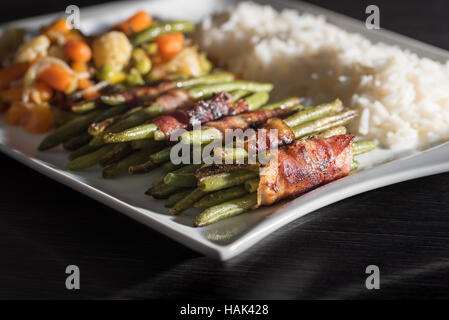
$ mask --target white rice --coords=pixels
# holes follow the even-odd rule
[[[365,138],[376,138],[383,146],[391,148],[411,148],[449,138],[449,63],[442,64],[382,43],[373,44],[361,35],[347,32],[325,21],[324,17],[307,14],[299,15],[296,11],[286,10],[279,13],[270,7],[244,2],[228,12],[204,20],[198,29],[196,40],[215,62],[246,79],[271,82],[275,84],[274,98],[284,98],[290,95],[300,95],[308,97],[315,104],[329,101],[338,97],[342,99],[346,106],[357,109],[360,115],[349,129]]]

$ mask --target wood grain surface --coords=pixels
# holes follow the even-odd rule
[[[295,221],[265,239],[235,259],[222,263],[200,255],[107,207],[37,173],[4,155],[0,155],[1,170],[0,197],[0,298],[64,299],[79,298],[251,298],[289,299],[310,298],[421,298],[448,297],[449,282],[449,174],[441,174],[398,184],[359,195],[326,207]],[[381,26],[449,50],[449,31],[448,6],[446,1],[314,1],[309,2],[364,20],[366,5],[377,4],[381,11]],[[43,0],[39,4],[17,0],[0,4],[1,22],[51,11],[64,10],[66,2]],[[65,267],[72,264],[79,266],[81,273],[81,290],[70,291],[65,288]],[[367,290],[365,286],[365,268],[369,265],[379,265],[381,275],[380,290]],[[80,6],[101,1],[77,1]]]

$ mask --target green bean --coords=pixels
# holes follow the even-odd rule
[[[131,114],[123,119],[116,123],[106,130],[106,132],[113,132],[113,133],[122,131],[133,127],[141,124],[148,120],[153,118],[161,114],[162,114],[163,109],[160,105],[156,104],[151,105],[141,110]]]
[[[237,172],[226,173],[222,173],[206,177],[200,179],[199,184],[199,188],[204,191],[215,191],[223,189],[242,184],[247,180],[253,178],[257,176],[257,174],[253,172],[243,172],[235,171]]]
[[[199,188],[196,188],[189,194],[182,199],[177,203],[170,209],[170,213],[173,215],[177,215],[186,210],[190,208],[196,202],[209,193]]]
[[[89,144],[95,146],[100,146],[106,144],[103,140],[104,135],[108,133],[116,133],[140,125],[146,121],[157,116],[161,114],[162,108],[158,105],[152,105],[144,109],[131,114],[127,117],[119,121],[107,129],[102,133],[95,136]]]
[[[190,93],[194,99],[204,99],[209,97],[216,93],[223,91],[227,91],[228,92],[236,90],[242,90],[254,92],[259,92],[263,91],[267,92],[272,90],[273,85],[268,83],[260,83],[244,81],[230,81],[232,82],[220,83],[205,86],[203,85],[195,87],[189,90]]]
[[[111,117],[99,122],[95,122],[90,125],[88,129],[88,134],[92,136],[95,136],[103,132],[108,127],[109,127],[119,119],[119,117],[117,116],[115,117]]]
[[[181,134],[180,138],[180,142],[184,144],[206,144],[211,142],[215,140],[221,139],[223,135],[222,132],[215,128],[206,128],[204,129],[188,131],[187,131]]]
[[[155,163],[147,158],[148,159],[144,159],[145,162],[141,162],[137,164],[130,166],[129,165],[128,171],[131,175],[148,173],[149,172],[158,167],[158,164]]]
[[[194,30],[194,26],[191,22],[187,21],[174,21],[172,22],[167,22],[152,26],[140,32],[134,37],[133,42],[134,46],[138,46],[146,42],[152,41],[161,35],[174,32],[191,32]]]
[[[48,135],[46,137],[40,144],[38,148],[39,151],[43,151],[51,148],[56,146],[65,141],[82,133],[89,125],[91,123],[101,115],[102,111],[96,110],[92,112],[80,117],[73,120],[63,125]]]
[[[170,156],[171,148],[169,147],[167,147],[158,152],[151,155],[150,156],[150,160],[157,164],[161,164],[169,161],[170,160]]]
[[[260,178],[254,178],[253,179],[247,180],[244,185],[246,190],[250,193],[257,192],[259,185]]]
[[[101,147],[91,146],[88,144],[70,153],[68,158],[71,160],[75,159],[83,155],[91,153],[99,149]]]
[[[319,138],[328,138],[337,135],[341,135],[346,134],[347,130],[344,126],[336,126],[336,127],[328,129],[328,130],[318,133],[317,136]]]
[[[182,173],[170,172],[166,174],[164,179],[164,183],[168,185],[174,185],[182,187],[196,187],[198,182],[196,178],[193,173]]]
[[[368,152],[376,148],[377,147],[377,143],[374,141],[358,141],[360,142],[355,142],[353,145],[353,155],[360,155],[360,154]]]
[[[236,91],[232,91],[231,94],[233,101],[237,101],[242,98],[243,98],[248,95],[249,92],[245,90],[234,90]]]
[[[154,133],[157,129],[157,125],[152,123],[148,124],[142,125],[117,133],[107,133],[102,140],[106,143],[112,143],[123,142],[142,139],[146,139],[154,137]]]
[[[161,176],[157,178],[153,181],[151,186],[154,187],[158,186],[159,185],[164,184],[164,180],[163,182],[165,176],[161,175],[163,176]]]
[[[165,133],[161,130],[160,131],[159,129],[154,132],[154,140],[159,141],[165,141],[166,139]]]
[[[167,208],[171,208],[177,203],[190,194],[190,193],[194,190],[190,188],[190,189],[183,190],[173,194],[169,197],[167,199],[165,202],[165,207]]]
[[[214,73],[207,75],[185,79],[175,79],[170,82],[166,80],[164,87],[164,92],[174,88],[188,88],[199,85],[207,85],[226,82],[234,80],[234,76],[229,73]],[[125,102],[125,98],[122,94],[118,94],[108,97],[101,98],[106,101],[110,100],[112,103]],[[160,79],[148,79],[154,77],[151,73],[146,76],[146,81],[150,83]]]
[[[195,202],[194,206],[195,208],[204,209],[211,207],[230,200],[235,199],[247,194],[247,192],[245,188],[241,186],[235,186],[237,187],[232,187],[228,189],[217,191],[209,194],[200,199],[199,201]]]
[[[234,75],[231,73],[227,73],[223,72],[221,73],[215,73],[198,77],[186,79],[187,80],[180,80],[175,82],[175,86],[179,88],[192,87],[192,86],[201,85],[206,85],[210,84],[221,83],[234,80]]]
[[[332,102],[314,107],[310,107],[296,113],[284,119],[284,122],[291,128],[295,127],[303,123],[324,117],[331,114],[342,111],[343,110],[343,106],[342,102],[338,98]]]
[[[294,127],[292,129],[296,139],[298,139],[302,137],[313,133],[317,131],[323,131],[331,128],[337,126],[344,125],[357,116],[357,112],[353,110],[348,110],[337,114],[315,120],[304,123]]]
[[[136,165],[145,161],[152,152],[152,149],[141,149],[131,154],[125,158],[108,167],[103,170],[103,177],[107,179],[113,178],[117,176],[122,174],[127,173],[130,167]]]
[[[99,161],[100,165],[104,167],[108,166],[126,157],[134,151],[130,144],[128,143],[121,143],[114,145],[114,148],[102,156]]]
[[[152,153],[149,157],[146,162],[130,167],[129,170],[130,174],[138,174],[147,173],[151,171],[157,167],[161,164],[169,161],[170,157],[170,152],[171,148],[167,147],[155,153]]]
[[[75,112],[76,113],[85,113],[89,111],[94,110],[97,106],[96,102],[94,101],[86,101],[88,102],[84,102],[71,106],[71,111]]]
[[[230,217],[235,216],[249,210],[257,205],[257,193],[253,193],[237,199],[232,200],[216,205],[205,210],[199,214],[196,218],[194,226],[199,227],[205,226]]]
[[[72,138],[71,138],[63,143],[63,147],[67,150],[72,151],[74,151],[89,143],[92,138],[92,136],[87,133],[83,133],[79,135]]]
[[[359,162],[355,160],[352,160],[351,167],[351,171],[353,171],[357,170],[359,166]]]
[[[256,176],[260,170],[260,164],[234,164],[236,165],[229,166],[217,165],[219,166],[211,165],[205,165],[195,171],[195,174],[199,180],[213,175],[225,173],[236,172],[253,172]]]
[[[182,164],[174,164],[170,161],[167,161],[162,167],[162,169],[166,172],[171,172],[178,169],[182,168],[182,167],[186,165]]]
[[[162,182],[162,183],[153,186],[147,190],[145,194],[150,195],[157,199],[165,199],[167,198],[174,193],[178,192],[180,188],[181,187],[170,185],[168,185]]]
[[[129,110],[129,108],[125,105],[119,105],[114,107],[105,109],[95,120],[96,121],[101,121],[108,118],[123,114],[125,112]]]
[[[147,190],[146,194],[151,195],[156,198],[166,198],[180,189],[180,186],[168,185],[164,183],[164,177],[161,177],[161,178],[154,182],[151,188]],[[180,173],[192,173],[196,171],[202,165],[198,164],[192,164],[183,167],[173,172]]]
[[[45,138],[41,143],[38,148],[41,151],[46,150],[55,146],[67,140],[84,132],[92,122],[99,121],[113,116],[121,113],[128,108],[125,106],[115,106],[117,107],[110,108],[105,111],[99,110],[95,110],[62,126],[57,129],[52,133]]]
[[[181,165],[183,166],[179,168],[172,172],[176,173],[180,173],[184,174],[189,173],[193,173],[203,165],[200,164],[190,164],[186,165]]]
[[[236,160],[240,160],[245,159],[249,156],[248,155],[247,151],[243,148],[225,147],[215,147],[213,151],[214,153],[214,157],[219,158],[226,163],[235,163]]]
[[[291,97],[280,101],[266,105],[261,108],[262,110],[266,109],[287,108],[291,108],[293,107],[298,106],[298,110],[300,108],[302,108],[302,106],[300,106],[301,99],[298,97]]]
[[[257,92],[245,98],[246,101],[248,105],[250,111],[258,109],[263,105],[269,100],[269,96],[268,92],[264,91],[260,91],[262,92]]]
[[[57,109],[57,110],[54,111],[54,119],[55,127],[58,128],[75,119],[83,116],[85,115],[80,115],[75,113]]]
[[[158,149],[167,144],[164,142],[159,142],[152,139],[144,139],[140,140],[130,141],[131,147],[135,150],[137,150],[145,148]]]
[[[316,132],[309,135],[306,135],[300,138],[302,140],[315,137],[316,138],[328,138],[337,135],[345,134],[347,131],[345,127],[343,126],[337,126],[327,130],[319,132]]]
[[[108,128],[115,123],[128,117],[132,114],[138,112],[139,112],[144,109],[141,107],[135,107],[124,113],[113,117],[108,118],[102,121],[93,123],[89,126],[88,131],[89,134],[94,136],[99,134],[103,132]]]
[[[71,171],[80,171],[96,165],[101,158],[111,150],[115,146],[111,145],[107,145],[91,153],[84,155],[72,160],[67,164],[66,168]]]

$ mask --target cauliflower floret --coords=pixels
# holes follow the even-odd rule
[[[47,52],[50,45],[50,41],[48,37],[44,35],[36,36],[18,48],[18,52],[15,58],[15,63],[25,62],[29,62],[40,56],[42,57],[47,56]]]
[[[151,73],[153,76],[160,78],[164,77],[168,75],[176,74],[180,74],[186,76],[190,76],[197,77],[202,74],[201,62],[201,58],[198,52],[197,48],[192,46],[193,47],[186,47],[173,58],[167,62],[154,68]]]
[[[104,35],[94,41],[93,46],[93,59],[97,69],[104,65],[108,65],[118,71],[122,70],[128,63],[130,59],[132,50],[132,46],[127,37],[124,33],[117,31],[110,31]]]

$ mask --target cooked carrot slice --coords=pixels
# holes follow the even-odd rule
[[[83,78],[78,80],[78,88],[81,89],[86,89],[92,86],[93,86],[92,80],[91,82],[90,80],[86,78]]]
[[[152,17],[145,11],[141,10],[142,11],[139,11],[134,15],[130,18],[129,17],[128,22],[133,32],[137,33],[147,28],[151,25],[152,21]]]
[[[19,85],[19,86],[12,87],[1,91],[0,94],[0,100],[3,102],[11,103],[15,102],[19,102],[22,101],[23,89],[23,85]]]
[[[29,116],[30,112],[29,108],[24,105],[24,104],[19,103],[11,106],[7,111],[5,115],[5,120],[7,124],[12,125],[20,125],[26,122],[26,121]]]
[[[29,116],[25,124],[25,131],[32,133],[43,133],[47,132],[52,129],[54,122],[54,116],[52,111],[50,107],[46,104],[41,104],[35,106],[31,108]]]
[[[69,34],[71,30],[68,27],[66,19],[62,18],[60,18],[52,23],[50,26],[46,27],[43,31],[43,33],[49,37],[51,41],[57,41],[57,37],[53,34],[58,33],[65,36],[65,35]]]
[[[158,47],[158,51],[161,56],[166,59],[169,59],[173,57],[182,50],[183,47],[184,37],[182,33],[178,32],[159,36],[156,40]]]
[[[152,21],[152,17],[145,11],[141,10],[125,21],[121,22],[113,28],[123,32],[128,36],[130,36],[147,28],[151,25]]]
[[[38,77],[38,79],[52,88],[58,91],[64,91],[68,89],[72,83],[73,77],[69,71],[62,67],[53,63],[52,65],[42,71]]]
[[[78,62],[74,61],[71,65],[72,70],[78,73],[81,73],[88,72],[88,67],[87,63],[83,62]]]
[[[81,62],[86,62],[90,60],[92,56],[92,53],[91,49],[85,42],[77,40],[69,40],[64,46],[64,51],[68,58],[69,57],[72,61]]]
[[[76,30],[72,30],[67,34],[66,33],[65,38],[67,41],[78,40],[76,41],[81,41],[85,42],[86,40],[81,33]]]
[[[26,63],[18,63],[16,64],[12,64],[11,66],[0,69],[0,89],[4,89],[7,88],[12,81],[17,80],[24,76],[30,64]]]

